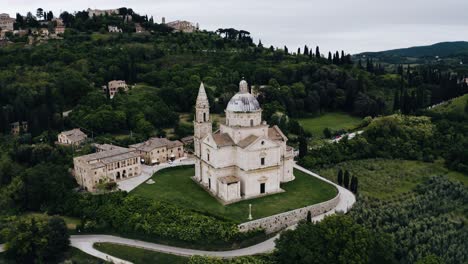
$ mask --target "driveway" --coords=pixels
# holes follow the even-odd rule
[[[281,234],[277,235],[263,242],[245,248],[226,251],[208,251],[183,248],[164,245],[148,242],[107,235],[75,235],[71,236],[71,246],[75,247],[93,256],[116,263],[131,263],[114,257],[99,251],[93,248],[93,243],[105,242],[131,246],[154,251],[183,256],[201,255],[228,258],[252,255],[271,252],[275,249],[275,241]],[[320,221],[326,216],[334,214],[337,211],[347,212],[352,207],[356,200],[354,194],[348,190],[296,164],[295,168],[313,177],[315,177],[334,185],[338,190],[340,194],[340,200],[334,209],[325,213],[312,218],[314,222]],[[293,229],[297,226],[295,225],[286,229]]]

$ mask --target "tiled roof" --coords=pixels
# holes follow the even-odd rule
[[[248,146],[254,142],[258,137],[259,136],[251,135],[247,137],[240,141],[239,141],[237,145],[242,148],[244,148]]]
[[[86,138],[88,136],[79,129],[71,129],[73,130],[65,131],[61,132],[61,134],[65,135],[70,141],[75,142],[80,141]]]
[[[275,126],[268,128],[268,137],[273,140],[277,141],[282,140],[287,140],[286,136],[283,134],[279,127],[275,125]]]
[[[183,143],[178,140],[174,141],[171,141],[166,138],[150,138],[150,139],[144,142],[136,144],[131,145],[128,147],[134,148],[140,151],[149,152],[156,148],[166,147],[169,148],[175,148],[173,147],[183,146]]]
[[[226,133],[222,133],[222,134],[218,132],[219,133],[216,133],[212,134],[214,140],[218,147],[229,146],[234,146],[235,144],[231,137]]]

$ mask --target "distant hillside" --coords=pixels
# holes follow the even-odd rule
[[[428,46],[419,46],[407,48],[376,52],[365,52],[358,55],[367,55],[372,57],[389,56],[412,57],[417,57],[415,58],[424,57],[429,57],[436,56],[445,57],[462,54],[468,54],[468,42],[464,41],[459,41],[455,42],[443,42],[435,44]]]
[[[438,113],[452,113],[463,114],[468,115],[467,109],[468,99],[468,94],[465,94],[465,95],[455,98],[444,103],[442,103],[430,109],[430,111]]]

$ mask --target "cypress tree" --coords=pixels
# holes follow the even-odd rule
[[[289,53],[287,46],[284,46],[284,51],[287,56]]]
[[[307,45],[305,45],[304,48],[304,55],[309,55],[309,49]]]
[[[331,63],[333,63],[332,59],[332,55],[330,51],[328,54],[328,61]]]
[[[344,176],[343,187],[347,188],[348,190],[349,188],[350,178],[350,174],[348,170],[346,170]]]
[[[349,190],[354,193],[355,183],[355,179],[356,179],[354,175],[353,175],[351,179],[350,186]]]
[[[301,53],[301,51],[300,46],[297,50],[297,55],[300,55]]]
[[[299,158],[302,158],[306,156],[308,151],[307,139],[302,135],[299,138]]]
[[[338,185],[342,186],[343,182],[343,173],[342,169],[339,169],[337,177],[337,181]]]
[[[359,193],[358,192],[358,179],[356,176],[355,178],[352,192],[355,194]]]
[[[395,91],[394,100],[393,111],[397,111],[398,110],[401,108],[400,101],[400,96],[398,90]]]
[[[321,57],[320,53],[319,46],[316,46],[316,50],[315,54],[316,58],[320,58]]]

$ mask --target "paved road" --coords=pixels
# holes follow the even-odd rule
[[[359,135],[363,133],[365,131],[361,130],[359,131],[347,134],[340,135],[340,137],[333,139],[328,142],[332,143],[336,143],[340,141],[345,137],[349,138],[347,139],[349,140],[353,139],[356,135]]]
[[[183,158],[175,160],[172,164],[165,163],[158,165],[151,166],[145,165],[141,165],[142,171],[139,176],[131,178],[118,182],[118,188],[124,191],[130,192],[138,186],[146,181],[151,178],[154,173],[162,169],[170,167],[185,165],[193,165],[195,161],[190,158]]]
[[[71,236],[71,245],[89,254],[102,259],[112,261],[115,263],[131,263],[126,261],[116,258],[101,252],[93,248],[93,243],[106,242],[137,247],[150,250],[177,255],[186,256],[199,255],[214,256],[227,258],[234,257],[251,255],[270,252],[274,250],[275,246],[275,240],[281,235],[279,234],[265,241],[245,248],[227,251],[206,251],[175,247],[142,241],[107,235],[77,235]],[[295,165],[295,168],[306,173],[307,174],[325,181],[337,187],[337,188],[340,193],[340,200],[335,209],[323,214],[313,217],[312,221],[321,221],[325,216],[334,214],[336,210],[346,212],[352,207],[356,200],[354,195],[348,190],[312,172],[305,169],[298,165]],[[292,226],[287,229],[293,229],[297,226]]]

